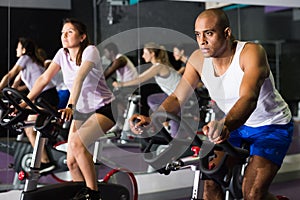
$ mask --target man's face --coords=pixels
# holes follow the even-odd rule
[[[201,51],[205,57],[217,57],[221,56],[221,55],[226,48],[226,37],[224,36],[224,32],[221,28],[217,26],[217,17],[215,16],[209,15],[205,15],[203,16],[199,16],[196,21],[195,24],[195,33],[197,42]]]

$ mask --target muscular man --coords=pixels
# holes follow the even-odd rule
[[[250,145],[250,152],[251,158],[245,174],[242,187],[244,199],[275,199],[277,198],[268,192],[269,187],[272,181],[279,169],[285,156],[292,139],[293,126],[291,113],[286,103],[275,88],[274,80],[268,63],[265,51],[261,45],[255,43],[236,41],[232,34],[228,18],[223,10],[216,9],[209,9],[201,13],[197,18],[195,24],[195,33],[199,48],[191,55],[182,79],[174,93],[166,99],[160,108],[172,113],[177,113],[183,103],[192,92],[192,89],[196,87],[200,77],[204,84],[208,89],[211,96],[226,115],[223,119],[212,121],[203,127],[203,132],[208,136],[209,140],[215,143],[220,143],[228,139],[231,144],[239,146],[242,140],[247,141]],[[224,199],[222,192],[217,184],[212,181],[205,181],[204,199]],[[140,122],[134,125],[131,123],[132,131],[138,134],[142,131],[141,127],[150,123],[150,118],[139,115],[134,115],[132,119],[139,118]]]
[[[128,81],[134,79],[138,76],[138,73],[136,68],[132,62],[130,61],[128,57],[119,53],[117,46],[113,43],[108,43],[104,48],[104,53],[105,57],[111,61],[111,65],[104,71],[104,75],[107,80],[112,74],[116,72],[116,77],[117,81]]]

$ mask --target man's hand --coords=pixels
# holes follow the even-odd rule
[[[142,134],[146,127],[150,125],[151,121],[151,119],[150,118],[143,115],[135,114],[129,119],[129,121],[130,127],[132,132],[135,134]]]
[[[210,141],[216,144],[222,143],[223,142],[229,138],[230,133],[226,126],[224,125],[224,121],[222,120],[220,121],[212,121],[210,122],[202,128],[203,132],[208,138]]]

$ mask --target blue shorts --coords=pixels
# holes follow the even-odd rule
[[[287,124],[283,125],[269,125],[258,127],[251,127],[243,125],[238,129],[234,131],[230,134],[229,142],[233,145],[239,147],[244,143],[250,144],[250,156],[255,155],[260,156],[269,160],[276,164],[280,167],[287,152],[292,140],[293,130],[293,123],[292,121]]]

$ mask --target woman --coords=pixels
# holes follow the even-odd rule
[[[151,67],[141,74],[135,79],[130,81],[124,82],[113,82],[113,86],[117,88],[121,87],[125,87],[134,85],[138,85],[154,77],[156,82],[160,87],[164,93],[156,93],[149,96],[147,100],[149,106],[154,112],[158,108],[161,103],[174,91],[182,76],[174,69],[169,61],[168,55],[164,47],[152,42],[144,45],[143,53],[143,57],[146,62],[150,62],[152,63]],[[172,136],[176,135],[178,128],[178,126],[174,124],[176,123],[170,122],[171,129],[170,131]]]
[[[21,37],[19,38],[16,50],[16,55],[18,59],[16,63],[12,69],[3,77],[0,83],[0,90],[7,86],[12,79],[15,78],[12,87],[20,90],[24,90],[19,87],[21,82],[23,81],[27,89],[31,90],[35,82],[41,74],[45,71],[43,65],[44,61],[42,57],[39,53],[38,49],[35,43],[31,39]],[[40,96],[47,100],[49,103],[55,107],[57,107],[58,103],[58,95],[55,86],[52,82],[48,82],[45,86],[41,92]],[[40,173],[46,173],[54,169],[55,165],[51,162],[45,150],[44,150],[42,154],[41,161],[41,166]],[[36,136],[36,132],[34,131],[33,127],[25,128],[25,132],[32,146],[34,146]],[[28,118],[29,121],[37,119],[35,115],[30,115]]]
[[[183,46],[181,45],[177,45],[173,47],[173,54],[174,58],[176,61],[180,61],[181,62],[181,66],[180,67],[177,71],[179,72],[177,73],[183,74],[185,70],[185,66],[188,60],[188,56],[185,55],[185,51]]]
[[[95,140],[101,136],[114,125],[115,121],[111,109],[111,103],[114,98],[106,83],[103,73],[99,52],[95,46],[89,44],[86,26],[82,23],[75,19],[64,19],[61,35],[62,48],[58,50],[50,65],[45,72],[38,80],[28,95],[29,99],[33,100],[59,71],[63,72],[64,81],[70,92],[70,95],[67,108],[60,110],[64,119],[69,120],[73,117],[70,128],[68,141],[67,158],[67,162],[73,181],[85,181],[86,187],[79,191],[73,199],[75,200],[84,199],[88,196],[93,200],[95,199],[99,200],[100,196],[97,185],[96,176],[93,160],[88,148],[93,144]]]

